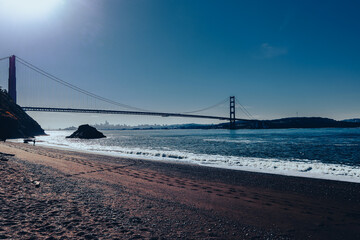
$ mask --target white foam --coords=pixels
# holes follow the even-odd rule
[[[118,146],[102,146],[96,141],[86,142],[63,138],[71,132],[59,131],[52,131],[50,136],[44,136],[38,137],[38,143],[36,144],[47,146],[63,148],[73,150],[88,151],[88,152],[128,158],[137,158],[162,161],[166,161],[188,163],[220,168],[268,173],[292,176],[327,179],[360,183],[360,167],[340,164],[323,163],[319,161],[299,159],[256,158],[252,157],[227,156],[219,155],[199,154],[183,151],[179,151],[169,150],[168,148],[158,149],[129,148]]]
[[[212,139],[203,139],[203,141],[210,142],[220,142],[237,143],[246,143],[244,144],[253,143],[260,143],[265,141],[256,140],[254,141],[255,140],[241,139],[216,139],[210,138]]]

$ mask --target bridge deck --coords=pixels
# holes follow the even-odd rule
[[[136,115],[161,116],[162,117],[182,117],[193,118],[214,119],[228,121],[230,121],[230,118],[228,117],[213,116],[203,115],[185,114],[179,113],[174,113],[152,112],[130,111],[108,110],[84,109],[64,108],[56,108],[34,107],[23,107],[21,108],[25,111],[30,111],[51,112],[61,112],[82,113],[86,113],[107,114],[115,114]],[[244,119],[240,119],[236,118],[235,120],[240,121],[248,121],[250,120]]]

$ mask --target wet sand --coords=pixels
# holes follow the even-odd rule
[[[16,155],[6,156],[0,154],[0,202],[0,239],[188,239],[360,239],[360,184],[324,180],[293,177],[211,168],[191,165],[164,163],[145,160],[127,159],[53,149],[19,143],[0,143],[0,152]]]

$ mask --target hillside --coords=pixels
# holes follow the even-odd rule
[[[342,120],[345,122],[359,123],[360,123],[360,119],[358,118],[353,118],[355,119],[350,119]]]
[[[22,109],[19,105],[15,104],[8,94],[4,90],[0,90],[0,139],[2,140],[10,138],[21,138],[32,137],[37,135],[41,135],[45,134],[44,130],[42,129],[40,125],[25,112]]]
[[[275,129],[296,128],[351,128],[360,127],[360,122],[356,122],[338,121],[331,119],[327,118],[315,117],[299,117],[295,118],[286,118],[271,120],[262,120],[240,121],[236,122],[236,128],[241,129]],[[219,124],[217,128],[228,128],[228,122],[223,124]]]

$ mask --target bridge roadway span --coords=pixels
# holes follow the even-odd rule
[[[108,110],[103,110],[85,109],[63,108],[56,108],[34,107],[23,107],[21,108],[25,111],[30,111],[51,112],[60,112],[81,113],[87,113],[108,114],[116,114],[137,115],[159,116],[164,117],[182,117],[193,118],[214,119],[227,121],[231,121],[229,117],[227,117],[211,116],[203,115],[185,114],[179,113],[165,113],[161,112],[131,111]],[[235,118],[236,121],[251,121],[246,119],[241,119]]]

